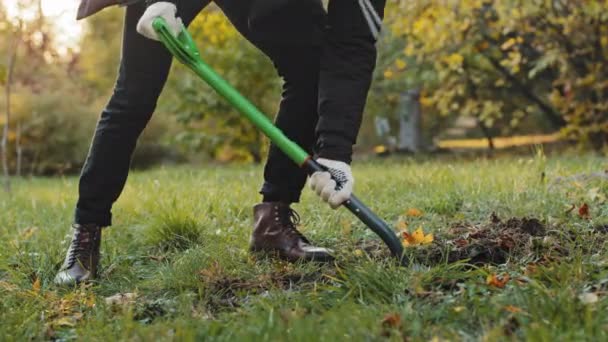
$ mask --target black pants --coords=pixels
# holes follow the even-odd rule
[[[322,98],[337,98],[335,93],[340,91],[340,83],[332,83],[319,92],[319,80],[336,72],[348,73],[345,67],[327,68],[325,72],[320,67],[322,59],[334,59],[336,64],[343,65],[339,57],[323,48],[323,33],[327,17],[319,1],[313,0],[309,9],[298,8],[294,16],[276,13],[280,17],[251,20],[252,0],[215,0],[219,6],[238,30],[272,60],[279,74],[284,80],[283,95],[276,121],[277,126],[291,139],[312,153],[318,141],[325,141],[325,157],[338,158],[332,154],[347,154],[342,140],[346,142],[346,150],[354,144],[353,133],[343,133],[359,129],[361,113],[348,119],[346,125],[357,126],[344,130],[345,121],[336,116],[327,118],[328,125],[322,125],[319,119],[319,108],[329,107],[327,111],[332,112],[331,106],[339,107],[340,114],[350,108],[362,113],[365,96],[369,87],[369,75],[365,74],[356,94],[364,99],[358,103],[345,94],[338,96],[350,100],[344,105]],[[128,175],[131,157],[137,140],[155,109],[157,100],[166,81],[172,60],[171,56],[161,44],[143,37],[136,32],[136,24],[145,10],[145,6],[141,3],[127,7],[123,36],[122,55],[118,77],[112,97],[100,117],[86,162],[83,168],[79,185],[79,197],[75,214],[75,222],[81,224],[94,223],[104,226],[111,226],[111,207],[122,191]],[[266,197],[289,202],[297,202],[306,180],[306,174],[273,145],[270,150],[264,173],[265,181],[260,192]],[[179,15],[187,26],[209,2],[204,0],[180,1]],[[355,0],[333,0],[336,4],[346,4],[354,9]],[[375,62],[375,47],[372,52],[363,52]],[[342,26],[346,31],[352,24],[347,19]],[[353,79],[355,74],[347,73],[345,77]],[[344,59],[351,60],[351,56],[345,54]],[[369,68],[369,62],[362,69]]]

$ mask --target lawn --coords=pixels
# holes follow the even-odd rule
[[[51,282],[64,257],[77,187],[77,178],[38,178],[15,181],[13,195],[0,194],[0,340],[195,340],[282,340],[287,341],[388,340],[604,340],[608,339],[608,256],[607,251],[608,185],[599,178],[571,176],[606,170],[606,159],[599,156],[570,153],[552,156],[532,151],[526,155],[471,159],[457,157],[373,159],[355,164],[356,192],[367,204],[397,230],[422,228],[435,236],[432,244],[406,248],[413,264],[405,269],[396,265],[374,235],[345,210],[332,211],[306,190],[302,203],[296,206],[303,219],[301,230],[314,241],[334,249],[338,260],[332,265],[290,264],[247,253],[253,204],[259,201],[260,166],[200,166],[170,167],[132,173],[124,194],[114,208],[114,226],[104,231],[102,267],[100,281],[70,289],[56,288]]]

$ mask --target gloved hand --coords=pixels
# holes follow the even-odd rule
[[[157,2],[148,7],[140,19],[137,25],[137,32],[150,39],[159,41],[158,35],[152,26],[153,22],[157,17],[161,17],[165,19],[172,34],[177,37],[177,36],[182,30],[184,26],[181,18],[176,17],[177,9],[175,5],[169,2]]]
[[[326,167],[329,170],[325,172],[316,172],[311,176],[310,181],[311,188],[326,202],[330,205],[332,209],[336,209],[343,203],[349,199],[352,193],[354,184],[354,178],[349,165],[343,162],[321,158],[315,160],[320,164]],[[336,184],[335,178],[338,182]]]

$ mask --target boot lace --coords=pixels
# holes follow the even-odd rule
[[[75,229],[73,237],[71,242],[70,249],[68,254],[66,268],[71,268],[78,260],[82,260],[87,258],[92,246],[91,247],[93,236],[92,238],[93,233],[85,228],[78,228],[80,229]]]
[[[306,243],[309,243],[308,239],[299,231],[298,232],[297,227],[301,221],[300,215],[293,209],[289,207],[285,207],[280,209],[279,216],[280,221],[287,229],[286,234],[298,237],[300,239]]]

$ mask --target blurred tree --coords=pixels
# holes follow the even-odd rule
[[[424,87],[422,102],[442,117],[469,116],[476,119],[481,129],[489,136],[508,133],[525,128],[525,123],[540,115],[550,128],[559,129],[582,142],[590,142],[595,148],[605,145],[608,132],[608,102],[606,61],[608,5],[606,0],[584,1],[569,0],[551,1],[426,0],[422,1],[393,1],[391,5],[395,10],[387,13],[391,39],[406,44],[400,55],[384,61],[382,73],[386,80],[404,78],[422,83]],[[431,72],[431,77],[415,77]],[[414,76],[408,69],[415,69]]]
[[[80,42],[80,50],[77,60],[77,68],[81,79],[87,86],[91,99],[107,98],[111,94],[117,74],[120,57],[124,10],[117,8],[110,8],[86,19],[86,26]],[[99,103],[100,106],[104,104]]]
[[[74,52],[62,56],[57,52],[53,25],[43,16],[40,0],[20,1],[20,9],[34,14],[31,19],[25,20],[23,16],[8,18],[3,7],[0,13],[0,27],[7,32],[17,32],[19,49],[12,47],[10,39],[0,43],[0,50],[14,61],[12,69],[6,65],[0,70],[7,71],[13,69],[12,73],[2,72],[5,85],[5,93],[10,93],[10,98],[6,96],[0,100],[1,108],[10,108],[11,120],[14,124],[0,121],[6,133],[7,168],[20,175],[22,167],[26,168],[32,173],[52,173],[75,170],[75,160],[84,158],[89,137],[82,138],[83,127],[92,127],[94,123],[84,96],[82,85],[75,76],[73,71],[76,56]],[[11,81],[6,84],[8,74],[12,74]]]
[[[6,66],[2,75],[2,83],[5,88],[5,111],[3,132],[0,144],[0,148],[4,179],[4,188],[6,192],[11,192],[10,173],[8,163],[8,143],[10,131],[11,117],[11,100],[14,77],[14,73],[21,33],[22,24],[19,20],[16,26],[10,25],[7,35],[10,36],[8,45],[6,47],[8,59]]]

